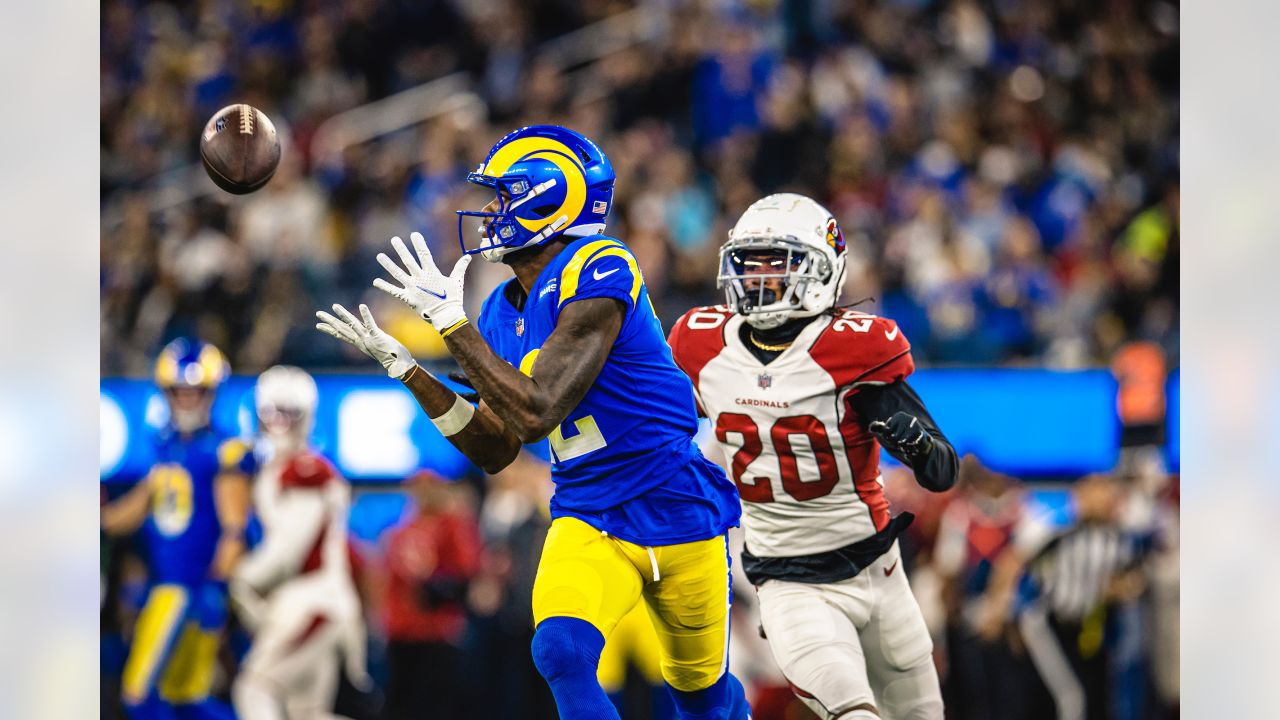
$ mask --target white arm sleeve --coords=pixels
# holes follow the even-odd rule
[[[230,598],[243,625],[252,632],[256,632],[266,611],[266,603],[262,596],[236,574],[229,580],[228,587]]]
[[[290,489],[282,493],[278,501],[280,517],[287,518],[287,522],[273,524],[262,543],[238,565],[234,577],[259,593],[264,593],[287,576],[297,572],[322,531],[326,519],[326,504],[323,491],[318,489]]]

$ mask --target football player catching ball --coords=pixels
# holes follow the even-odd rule
[[[403,345],[377,327],[367,307],[360,306],[361,319],[335,304],[334,315],[321,312],[319,329],[364,350],[410,389],[442,434],[478,465],[493,473],[512,462],[523,444],[548,438],[553,458],[552,522],[533,588],[533,660],[552,689],[561,718],[595,720],[620,717],[596,679],[599,654],[615,625],[643,597],[661,644],[661,673],[683,718],[741,720],[750,716],[741,684],[726,669],[731,595],[726,531],[739,522],[740,508],[731,482],[694,444],[697,421],[693,389],[673,361],[633,254],[617,239],[603,234],[615,177],[609,160],[592,141],[558,126],[530,126],[501,138],[469,181],[490,189],[494,199],[482,210],[458,213],[464,255],[448,276],[439,271],[421,234],[412,234],[413,252],[398,238],[391,241],[400,261],[378,256],[395,284],[379,278],[374,285],[403,301],[437,329],[483,401],[475,408],[418,366]],[[515,275],[489,295],[474,326],[463,311],[463,277],[473,254],[510,266]],[[479,246],[469,248],[461,228],[467,219],[478,223]]]

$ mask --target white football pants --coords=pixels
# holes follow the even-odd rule
[[[943,708],[939,682],[932,658],[932,641],[901,565],[897,542],[890,550],[853,578],[830,584],[807,584],[769,579],[758,590],[762,624],[775,659],[797,695],[824,720],[862,716],[850,713],[856,707],[872,704],[886,720],[943,720]]]
[[[340,626],[331,619],[314,614],[300,612],[284,620],[278,616],[260,627],[233,685],[232,697],[239,720],[299,720],[330,717],[339,678]]]

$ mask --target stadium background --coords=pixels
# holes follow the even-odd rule
[[[1146,477],[1154,516],[1146,530],[1158,536],[1148,575],[1176,568],[1176,533],[1151,531],[1171,516],[1176,525],[1178,363],[1178,6],[1164,2],[106,2],[101,9],[103,475],[109,494],[131,479],[127,464],[149,421],[159,421],[143,384],[156,349],[176,335],[195,334],[220,346],[239,375],[251,376],[276,362],[298,364],[320,374],[332,420],[316,438],[349,474],[363,482],[352,530],[369,592],[373,664],[386,663],[380,596],[388,529],[413,513],[397,485],[421,465],[455,481],[448,505],[476,519],[489,551],[466,608],[470,624],[454,639],[464,650],[459,695],[470,701],[528,680],[503,663],[487,662],[518,645],[521,613],[528,609],[513,528],[535,531],[545,472],[535,461],[497,478],[479,478],[419,424],[349,436],[361,421],[413,403],[372,372],[369,361],[312,330],[311,312],[334,302],[368,301],[385,326],[424,359],[448,367],[442,344],[428,325],[376,295],[374,256],[391,236],[420,228],[446,264],[458,255],[453,211],[468,202],[461,178],[506,130],[534,122],[556,122],[590,135],[608,153],[619,175],[610,231],[627,241],[638,256],[662,318],[714,301],[715,251],[734,219],[756,196],[785,189],[814,195],[838,216],[851,246],[846,301],[872,298],[861,308],[896,318],[910,339],[922,370],[922,395],[954,410],[939,415],[944,430],[983,462],[1031,482],[1028,507],[1058,507],[1078,474],[1121,466],[1126,477]],[[218,107],[240,100],[264,109],[286,136],[285,161],[266,190],[233,200],[210,184],[197,164],[195,140],[204,121]],[[1116,667],[1116,716],[1145,717],[1177,706],[1176,628],[1154,581],[1141,601],[1143,653],[1132,667]],[[128,633],[138,568],[118,558],[104,620],[104,692],[109,693],[113,654]],[[923,510],[913,583],[927,593],[931,529],[952,499],[911,493],[909,479],[889,473],[899,506]],[[472,313],[502,268],[476,264],[467,280]],[[224,392],[218,415],[248,428],[237,392]],[[928,389],[929,377],[951,380],[950,395]],[[339,458],[344,432],[359,458]],[[759,687],[769,686],[769,668],[758,669]]]

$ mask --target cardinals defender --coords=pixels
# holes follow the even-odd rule
[[[742,215],[722,249],[718,284],[725,290],[727,305],[692,309],[675,324],[669,338],[677,364],[692,378],[701,411],[711,420],[744,505],[744,571],[759,593],[763,629],[779,665],[798,696],[825,720],[883,717],[918,720],[942,719],[943,708],[927,629],[900,565],[897,538],[913,519],[908,512],[891,518],[877,464],[881,445],[914,470],[920,485],[937,492],[953,486],[957,469],[956,454],[905,379],[914,369],[908,342],[892,320],[834,307],[845,272],[845,243],[833,215],[811,199],[793,194],[776,194],[757,201]]]
[[[254,641],[233,687],[234,706],[241,720],[282,720],[286,718],[328,718],[337,688],[340,653],[345,657],[348,675],[359,685],[367,682],[364,666],[364,626],[348,563],[346,529],[350,492],[346,483],[323,457],[307,446],[317,403],[317,389],[312,377],[297,367],[276,366],[261,374],[255,388],[255,402],[260,424],[259,469],[253,490],[254,508],[265,529],[263,541],[237,566],[230,583],[231,596],[244,623],[254,632]]]

